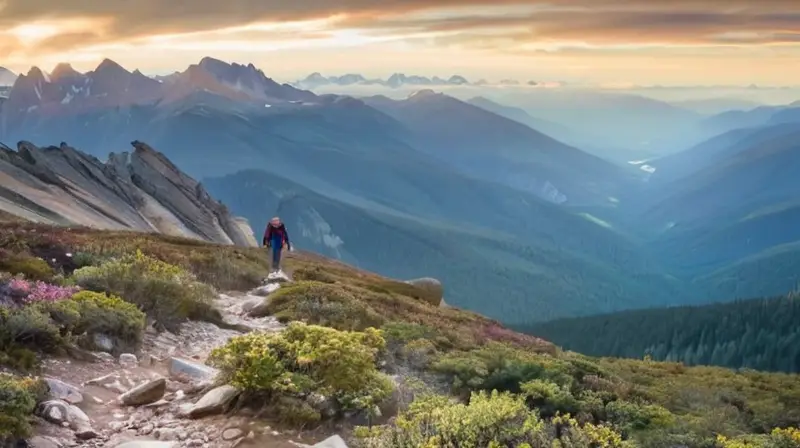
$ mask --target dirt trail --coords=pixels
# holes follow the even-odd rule
[[[242,415],[214,415],[200,419],[188,418],[187,413],[209,388],[204,362],[213,348],[222,345],[232,337],[243,333],[202,322],[189,322],[184,324],[179,334],[159,333],[148,327],[142,349],[135,362],[127,354],[117,359],[103,353],[93,353],[92,360],[52,359],[45,361],[44,376],[59,380],[84,398],[74,405],[88,417],[91,433],[74,428],[71,416],[59,425],[41,420],[37,426],[37,436],[29,442],[29,446],[41,448],[66,447],[113,447],[128,441],[165,441],[173,444],[162,446],[219,448],[240,447],[298,447],[294,442],[313,444],[331,434],[319,437],[274,429],[265,421]],[[227,323],[246,326],[250,331],[267,332],[283,331],[284,326],[272,317],[254,319],[247,316],[243,309],[263,301],[266,294],[279,288],[279,283],[271,281],[250,293],[220,294],[215,304]],[[126,406],[120,402],[120,395],[143,384],[158,383],[160,378],[166,378],[166,387],[159,400],[142,406]],[[49,412],[40,411],[43,417]]]

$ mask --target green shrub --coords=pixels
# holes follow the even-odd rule
[[[52,320],[49,315],[43,312],[37,306],[30,306],[19,308],[9,309],[0,314],[0,346],[5,347],[23,346],[33,348],[45,352],[51,352],[62,345],[64,339],[58,326]]]
[[[336,282],[336,278],[318,266],[313,266],[311,267],[303,267],[296,269],[292,274],[293,281],[314,281],[324,283],[334,284]]]
[[[626,433],[644,430],[653,427],[658,427],[663,428],[669,426],[673,423],[674,418],[670,412],[662,407],[657,405],[647,404],[639,404],[621,400],[609,402],[606,406],[606,415],[608,420],[614,423]]]
[[[78,284],[88,290],[116,295],[133,304],[150,316],[159,324],[173,332],[179,330],[179,324],[189,318],[217,322],[222,322],[221,315],[212,307],[212,301],[216,293],[212,287],[196,280],[194,275],[177,266],[166,263],[138,252],[107,261],[98,266],[85,267],[75,271],[74,276]]]
[[[42,382],[36,379],[18,377],[10,374],[0,373],[0,446],[5,446],[31,434],[31,427],[29,419],[32,415],[36,405],[46,389]]]
[[[125,351],[134,351],[140,346],[145,325],[145,314],[139,310],[136,306],[117,297],[90,291],[83,291],[74,295],[70,301],[75,304],[80,317],[73,330],[73,334],[104,334],[112,338],[115,343],[115,349],[120,352]]]
[[[363,300],[359,300],[358,293],[369,294],[369,292],[326,283],[303,281],[281,288],[271,295],[267,307],[268,312],[282,321],[301,321],[312,324],[330,327],[340,330],[357,331],[372,327],[379,327],[383,321],[382,317],[377,313]]]
[[[361,332],[352,332],[294,322],[283,332],[275,334],[253,333],[233,338],[225,346],[214,349],[208,361],[220,369],[225,380],[231,384],[248,392],[269,397],[276,402],[282,397],[300,397],[313,393],[334,399],[340,410],[365,410],[374,412],[376,406],[386,400],[392,393],[392,383],[376,369],[376,358],[379,352],[384,349],[385,342],[379,331],[371,328]],[[297,414],[309,416],[308,408],[304,407]],[[311,421],[320,419],[317,412],[314,418],[306,419]]]
[[[717,437],[717,443],[716,447],[723,448],[796,448],[800,447],[800,429],[791,427],[789,428],[775,428],[769,435],[746,435],[733,439],[729,439],[721,435]]]
[[[0,270],[15,275],[21,274],[28,280],[34,280],[48,281],[55,275],[55,271],[50,266],[47,262],[39,258],[33,257],[28,255],[14,254],[4,251],[0,251]]]
[[[518,393],[522,390],[520,385],[534,379],[543,379],[564,387],[571,387],[574,382],[572,375],[574,368],[570,363],[548,355],[527,352],[498,343],[490,343],[483,347],[469,351],[448,353],[437,360],[432,366],[433,370],[446,375],[452,379],[454,389],[464,395],[477,390],[497,390]]]
[[[578,401],[572,394],[569,389],[546,380],[532,380],[521,385],[521,389],[531,405],[539,410],[540,414],[544,417],[550,417],[559,414],[574,414],[580,410],[580,405]]]

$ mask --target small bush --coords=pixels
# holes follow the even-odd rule
[[[433,364],[433,369],[452,378],[454,389],[464,395],[477,390],[497,390],[517,393],[521,392],[521,384],[537,379],[546,380],[560,386],[569,388],[574,382],[572,375],[573,367],[567,362],[551,356],[527,352],[498,343],[491,343],[483,347],[466,352],[455,352],[444,355]]]
[[[277,290],[270,298],[267,306],[268,312],[283,321],[303,321],[310,324],[321,325],[347,331],[357,331],[372,327],[379,327],[383,321],[382,317],[371,308],[367,303],[356,296],[360,291],[354,288],[349,289],[339,285],[305,281],[295,283]],[[363,294],[370,294],[366,290]]]
[[[4,373],[0,373],[0,446],[5,446],[30,435],[32,430],[29,419],[32,415],[37,402],[43,394],[45,387],[39,380],[19,377]]]
[[[55,275],[55,271],[44,260],[26,255],[14,254],[0,250],[0,271],[7,272],[16,275],[23,275],[26,279],[45,281],[49,280]]]
[[[545,380],[533,380],[521,385],[521,389],[527,398],[530,405],[538,409],[540,413],[543,417],[550,417],[560,414],[575,414],[580,408],[579,402],[572,394],[568,388],[556,384]]]
[[[85,267],[75,271],[74,276],[80,286],[95,292],[104,292],[118,296],[134,304],[166,329],[175,332],[179,330],[179,324],[190,318],[215,322],[221,322],[221,315],[211,305],[215,292],[212,287],[196,280],[194,275],[177,266],[166,263],[137,251],[136,253],[107,261],[98,266]]]
[[[64,340],[59,327],[53,322],[50,316],[36,307],[30,307],[10,309],[0,314],[0,339],[2,347],[24,346],[45,352],[51,352],[62,345]]]
[[[372,411],[392,394],[391,382],[376,369],[376,358],[379,352],[384,349],[385,343],[378,330],[368,329],[363,332],[338,331],[334,329],[295,322],[279,334],[267,334],[253,333],[233,338],[224,346],[214,350],[209,359],[211,364],[221,369],[224,378],[231,384],[248,392],[266,396],[278,401],[282,396],[303,397],[313,393],[334,399],[340,410],[363,410]],[[309,415],[306,407],[304,411],[297,414]]]
[[[314,266],[312,267],[302,267],[295,270],[292,274],[293,280],[298,281],[313,281],[332,284],[336,283],[336,278],[318,266]]]
[[[587,424],[582,426],[569,416],[558,416],[550,422],[545,421],[527,407],[523,398],[509,393],[489,392],[483,391],[472,394],[468,404],[454,403],[445,397],[431,396],[419,399],[412,404],[407,411],[399,416],[394,425],[367,429],[358,427],[354,434],[359,438],[358,446],[366,448],[421,447],[499,448],[503,447],[538,448],[564,447],[577,448],[622,448],[632,446],[623,441],[621,436],[609,427]]]
[[[75,303],[80,318],[72,331],[75,335],[85,334],[89,335],[104,334],[112,338],[115,343],[115,348],[118,352],[127,351],[133,351],[139,347],[145,326],[145,314],[134,305],[114,296],[88,291],[82,291],[73,296],[70,302]],[[50,313],[57,320],[58,316]]]

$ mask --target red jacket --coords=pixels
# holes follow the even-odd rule
[[[281,247],[285,244],[289,244],[289,240],[288,233],[283,223],[276,227],[268,223],[265,230],[263,240],[262,242],[265,247],[269,243],[274,246]]]

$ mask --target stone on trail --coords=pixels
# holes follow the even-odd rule
[[[204,416],[223,412],[233,399],[238,396],[239,390],[232,386],[228,385],[225,385],[215,388],[208,392],[193,406],[187,412],[188,416],[192,418],[198,418]]]
[[[280,288],[280,284],[276,282],[270,283],[252,290],[251,293],[252,295],[264,297],[274,292]]]
[[[58,379],[49,377],[44,377],[44,381],[48,384],[50,398],[66,401],[68,403],[73,404],[77,404],[82,402],[84,398],[80,389],[76,386],[64,382]]]
[[[130,441],[117,445],[113,448],[177,448],[178,445],[177,442],[157,441]]]
[[[40,436],[35,436],[28,440],[27,441],[27,448],[61,448],[62,444],[48,437]]]
[[[301,444],[296,442],[292,442],[297,446],[303,448],[348,448],[348,447],[344,440],[338,435],[334,435],[316,444],[312,445]]]
[[[124,368],[134,368],[138,366],[138,360],[136,356],[132,354],[128,353],[124,353],[119,356],[119,364]]]
[[[118,399],[124,404],[130,406],[135,406],[144,405],[156,402],[162,398],[166,391],[166,378],[160,378],[142,384],[121,395]]]
[[[172,357],[169,362],[169,374],[175,376],[181,376],[185,375],[197,381],[213,381],[218,374],[219,370],[209,366],[179,358]]]

